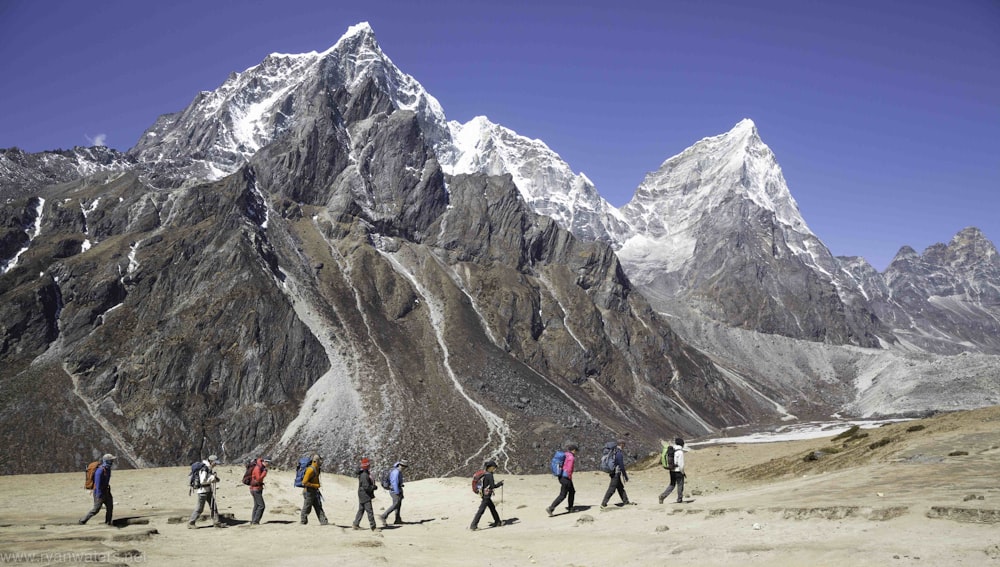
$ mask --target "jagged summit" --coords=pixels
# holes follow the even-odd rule
[[[648,174],[637,190],[633,198],[623,209],[631,211],[638,228],[663,224],[651,216],[658,203],[667,204],[672,211],[679,207],[687,212],[695,209],[710,210],[734,196],[748,198],[762,208],[773,211],[781,223],[797,231],[811,234],[784,179],[776,158],[768,146],[762,141],[752,120],[744,118],[727,133],[703,139],[681,153],[666,160],[656,172]],[[672,220],[681,227],[694,219],[681,217]]]
[[[272,53],[259,64],[238,73],[232,73],[218,89],[199,93],[188,107],[179,113],[163,115],[142,135],[137,143],[128,153],[138,160],[163,164],[161,175],[166,179],[163,184],[175,183],[177,178],[215,180],[232,173],[258,151],[279,137],[296,123],[310,119],[317,105],[311,101],[342,89],[352,93],[371,80],[389,97],[396,108],[416,113],[424,128],[425,134],[434,145],[447,137],[444,115],[439,103],[412,77],[401,72],[382,51],[369,24],[364,22],[351,27],[332,47],[320,53],[288,54]]]
[[[633,232],[618,251],[629,277],[651,296],[670,298],[684,297],[699,302],[707,315],[730,324],[795,337],[869,345],[875,344],[870,317],[847,309],[843,305],[857,303],[862,294],[856,281],[842,276],[842,270],[825,245],[808,228],[788,188],[773,152],[761,139],[754,123],[745,118],[724,134],[705,138],[664,162],[658,170],[647,175],[628,204],[620,209]],[[800,297],[823,298],[804,302]]]
[[[377,43],[375,37],[375,33],[371,25],[366,20],[357,24],[350,26],[337,42],[330,50],[334,49],[338,44],[354,41],[361,41],[373,43],[377,49]]]
[[[89,450],[79,439],[109,439],[132,464],[184,461],[219,446],[226,461],[266,451],[286,463],[313,449],[330,456],[331,471],[353,467],[358,452],[411,455],[426,464],[432,447],[448,446],[456,475],[495,455],[515,474],[542,466],[547,448],[569,436],[594,448],[615,431],[632,430],[636,447],[659,446],[658,431],[698,434],[733,425],[829,414],[856,400],[859,415],[996,403],[995,375],[971,357],[929,358],[928,353],[1000,352],[1000,272],[995,248],[973,229],[891,266],[884,278],[862,259],[837,259],[804,225],[774,157],[749,119],[695,144],[649,175],[627,207],[618,212],[548,146],[477,116],[467,124],[447,123],[437,102],[382,52],[369,26],[359,23],[322,54],[273,55],[197,97],[186,110],[162,116],[127,157],[99,151],[39,155],[0,151],[0,179],[23,192],[0,204],[0,388],[14,396],[0,417],[12,463],[28,463],[35,447],[24,442],[24,430],[56,432],[47,442],[62,470],[79,470]]]
[[[477,116],[464,124],[454,121],[448,123],[451,142],[438,148],[438,154],[443,168],[448,174],[481,173],[492,175],[511,175],[522,197],[536,212],[553,218],[560,225],[582,238],[602,241],[617,245],[626,231],[624,220],[615,208],[600,196],[593,184],[585,175],[574,173],[568,164],[541,140],[528,138],[491,121],[486,116]]]

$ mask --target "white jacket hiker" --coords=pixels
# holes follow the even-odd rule
[[[677,503],[682,503],[685,477],[685,460],[684,456],[685,450],[683,439],[679,437],[675,439],[673,459],[674,459],[674,468],[670,470],[670,483],[667,487],[664,492],[659,495],[658,500],[660,504],[670,495],[675,488],[677,489]]]
[[[205,466],[198,472],[198,482],[199,486],[196,490],[196,494],[202,494],[214,492],[215,485],[218,481],[218,478],[213,469],[216,463],[211,461],[211,456],[210,458],[202,461]]]

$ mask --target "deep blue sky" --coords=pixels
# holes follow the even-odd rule
[[[0,0],[0,146],[36,151],[102,142],[121,151],[130,148],[159,115],[184,109],[199,91],[216,89],[230,72],[251,68],[271,52],[296,53],[327,50],[353,23],[369,21],[387,55],[440,101],[448,118],[464,122],[481,114],[526,136],[543,140],[578,172],[583,171],[614,206],[627,202],[645,174],[701,138],[725,132],[745,116],[754,120],[764,141],[773,149],[809,227],[838,255],[862,255],[881,271],[903,244],[921,250],[936,242],[946,242],[965,226],[978,226],[996,243],[1000,236],[1000,4],[997,0],[816,1],[672,0],[618,2],[397,0],[302,0],[221,2],[177,0],[166,2]]]

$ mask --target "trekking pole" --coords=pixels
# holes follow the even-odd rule
[[[213,524],[217,526],[220,522],[219,514],[218,509],[218,496],[217,487],[218,483],[217,480],[211,483],[212,502],[210,510],[212,516]]]
[[[503,487],[502,483],[500,487],[501,489],[501,517],[505,516],[504,515],[504,506]]]

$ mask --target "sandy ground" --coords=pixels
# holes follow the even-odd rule
[[[220,513],[231,516],[219,530],[203,520],[196,531],[185,528],[196,499],[185,488],[188,467],[115,471],[112,482],[117,527],[102,526],[100,514],[85,527],[75,523],[90,507],[90,497],[82,487],[82,473],[0,477],[0,563],[64,564],[98,562],[120,565],[226,565],[376,564],[454,566],[564,565],[577,567],[616,564],[817,566],[894,565],[1000,566],[1000,406],[884,427],[848,441],[824,439],[763,444],[710,446],[689,451],[686,503],[657,503],[657,496],[667,482],[665,470],[635,462],[626,488],[635,506],[599,508],[608,477],[595,471],[575,474],[577,511],[548,517],[545,509],[559,491],[553,476],[496,475],[506,483],[498,507],[506,525],[490,529],[488,512],[476,533],[467,530],[478,503],[465,478],[429,479],[407,482],[402,524],[378,532],[350,530],[357,504],[355,479],[323,473],[325,508],[332,525],[321,527],[313,516],[308,526],[297,523],[301,497],[289,471],[271,471],[265,494],[267,508],[262,526],[247,525],[252,503],[237,466],[221,466]],[[388,506],[388,496],[380,489],[375,502],[376,513]],[[803,457],[820,449],[830,452],[808,462]]]

